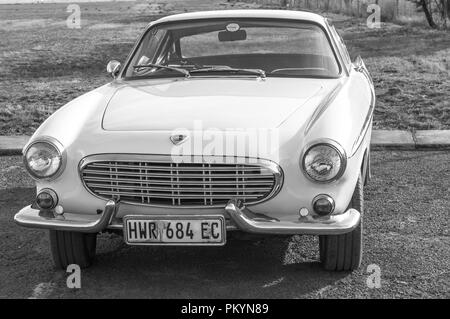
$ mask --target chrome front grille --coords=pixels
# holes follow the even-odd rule
[[[221,157],[218,163],[216,159],[212,163],[190,161],[174,162],[170,156],[110,154],[92,156],[84,159],[80,164],[80,174],[83,182],[87,189],[97,196],[106,199],[116,198],[124,202],[155,206],[176,207],[200,207],[224,206],[230,199],[235,198],[243,200],[247,204],[254,204],[273,196],[281,188],[282,176],[280,168],[272,162],[259,160],[249,163],[249,159],[232,158],[233,162]]]

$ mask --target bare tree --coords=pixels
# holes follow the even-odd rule
[[[429,25],[433,28],[437,28],[437,26],[435,22],[434,21],[431,9],[431,1],[427,0],[420,0],[420,4],[425,15]]]
[[[442,28],[447,29],[447,21],[450,15],[450,0],[410,0],[413,2],[420,8],[421,8],[424,13],[428,23],[430,27],[435,29]]]

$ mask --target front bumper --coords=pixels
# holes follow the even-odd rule
[[[345,213],[338,215],[333,215],[323,218],[302,217],[295,221],[282,221],[260,214],[254,213],[247,208],[241,203],[235,200],[230,200],[225,209],[239,229],[249,233],[262,234],[297,235],[298,234],[323,235],[335,235],[347,233],[357,227],[360,221],[360,213],[354,209],[348,209]]]
[[[115,201],[111,200],[106,203],[105,208],[101,214],[93,215],[65,213],[61,215],[56,214],[52,211],[41,211],[30,206],[25,207],[14,216],[14,221],[21,226],[32,228],[39,228],[66,231],[71,231],[89,233],[96,233],[104,230],[110,225],[114,217],[118,207],[118,205]]]
[[[357,227],[360,221],[360,213],[354,209],[350,209],[342,214],[319,218],[306,217],[300,218],[295,221],[281,221],[262,214],[254,213],[247,208],[239,200],[231,199],[226,206],[224,215],[228,214],[235,226],[227,226],[227,230],[237,229],[246,232],[260,234],[294,235],[299,234],[322,235],[335,235],[347,233]],[[89,233],[95,233],[100,232],[108,228],[122,228],[123,225],[113,224],[114,217],[118,209],[119,204],[112,200],[106,202],[105,209],[99,215],[93,215],[66,213],[62,215],[58,215],[50,211],[40,211],[29,206],[25,207],[15,215],[14,219],[17,224],[25,227]]]

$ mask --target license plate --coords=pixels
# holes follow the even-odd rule
[[[223,216],[219,215],[193,216],[184,216],[180,215],[167,217],[168,216],[144,216],[128,215],[124,217],[124,236],[126,244],[135,245],[224,245],[226,240],[225,220]]]

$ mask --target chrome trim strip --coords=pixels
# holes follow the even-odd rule
[[[249,206],[259,204],[269,200],[277,195],[281,189],[284,181],[284,175],[280,166],[269,160],[255,158],[243,157],[207,156],[183,156],[151,154],[131,154],[123,153],[119,154],[113,153],[106,153],[104,154],[98,154],[87,156],[80,161],[78,169],[80,179],[87,191],[94,196],[103,200],[111,199],[111,197],[103,197],[98,195],[91,191],[82,175],[82,171],[86,165],[99,161],[146,161],[166,163],[177,162],[173,159],[180,159],[180,163],[215,163],[234,164],[244,164],[260,166],[271,171],[274,178],[274,182],[272,190],[267,196],[260,200],[248,204]],[[160,205],[138,203],[122,200],[121,202],[129,204],[149,207],[172,208],[177,208],[181,209],[190,208],[194,208],[205,209],[223,207],[223,205],[214,205],[206,206],[202,205],[182,206]],[[202,162],[197,160],[202,158]],[[229,163],[228,160],[233,161],[232,163]]]
[[[343,86],[343,82],[339,82],[333,89],[321,102],[316,108],[313,114],[309,120],[305,128],[305,135],[307,135],[311,129],[320,117],[326,110],[331,104],[336,97],[340,90]]]
[[[110,199],[106,204],[103,213],[99,215],[90,214],[90,215],[83,214],[65,213],[62,215],[58,215],[51,211],[42,211],[34,209],[29,206],[25,207],[14,216],[14,221],[21,226],[33,228],[39,228],[66,231],[73,231],[87,233],[96,233],[102,231],[110,224],[118,209],[118,203]]]
[[[316,183],[320,183],[322,184],[329,183],[333,182],[337,180],[344,174],[347,164],[347,156],[344,148],[337,142],[331,139],[322,138],[324,139],[319,139],[312,142],[306,145],[303,150],[300,159],[301,170],[305,176],[310,180]],[[340,157],[342,165],[337,175],[333,178],[329,180],[325,181],[317,181],[307,174],[305,165],[304,160],[306,153],[313,147],[318,145],[327,145],[333,147],[338,153]]]
[[[359,134],[358,137],[354,143],[352,148],[351,153],[349,157],[353,157],[359,148],[361,144],[364,139],[372,121],[373,115],[373,108],[371,112],[369,109],[369,112],[367,116],[363,125],[362,129]]]
[[[348,67],[348,66],[345,62],[340,50],[339,50],[338,46],[337,41],[334,36],[332,30],[331,32],[330,20],[327,18],[325,18],[325,27],[328,33],[332,43],[332,46],[336,53],[336,56],[338,56],[339,63],[341,64],[343,71],[344,69],[347,76],[348,77],[350,73]]]
[[[251,233],[266,234],[274,234],[293,235],[298,234],[321,235],[336,235],[348,233],[357,227],[360,222],[361,215],[356,209],[348,209],[345,213],[337,215],[332,215],[320,218],[306,217],[302,217],[297,221],[280,221],[261,214],[255,214],[248,209],[239,201],[233,199],[227,205],[225,209],[231,218],[241,230]]]

